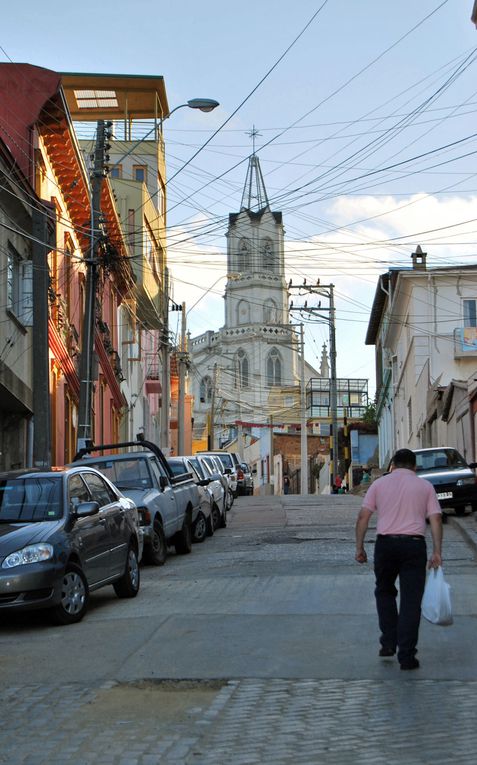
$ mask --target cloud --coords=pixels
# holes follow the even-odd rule
[[[374,396],[374,348],[364,344],[370,312],[379,275],[392,267],[410,267],[412,253],[418,243],[427,254],[428,267],[477,262],[477,197],[414,195],[407,197],[379,196],[344,196],[336,199],[326,210],[326,220],[332,221],[322,233],[309,239],[285,240],[285,260],[286,280],[299,285],[305,278],[308,284],[334,284],[336,315],[337,370],[339,377],[364,377],[370,379],[370,394]],[[225,227],[222,242],[220,233],[213,248],[198,245],[195,240],[181,241],[188,238],[187,232],[175,229],[168,256],[174,283],[174,300],[187,303],[189,329],[193,335],[220,328],[224,322],[224,304],[223,297],[226,280]],[[307,361],[316,366],[323,340],[328,341],[329,322],[306,326]],[[209,223],[205,218],[196,219],[194,226]]]

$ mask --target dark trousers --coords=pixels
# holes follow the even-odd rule
[[[398,651],[398,660],[402,662],[415,656],[417,644],[421,612],[421,602],[425,586],[427,555],[425,538],[384,536],[378,535],[375,543],[374,566],[376,580],[375,595],[381,636],[380,640],[382,645]],[[398,593],[395,584],[399,577],[399,612],[396,599]]]

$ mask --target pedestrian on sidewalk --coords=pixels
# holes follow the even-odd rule
[[[377,520],[377,534],[374,550],[375,595],[379,625],[381,631],[379,655],[384,658],[396,654],[402,670],[411,670],[420,667],[416,657],[421,610],[421,602],[425,586],[427,554],[425,536],[427,519],[429,520],[433,546],[433,552],[427,564],[428,568],[436,568],[441,565],[442,525],[441,509],[433,486],[426,480],[416,476],[416,456],[410,449],[400,449],[394,455],[390,472],[376,480],[366,492],[356,524],[356,562],[367,563],[364,541],[371,516],[376,512]],[[399,612],[396,603],[397,591],[394,583],[399,578],[400,596]]]

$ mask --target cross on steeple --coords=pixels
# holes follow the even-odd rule
[[[269,207],[269,203],[262,174],[258,157],[255,152],[255,141],[256,137],[261,135],[254,125],[252,130],[247,133],[252,140],[252,147],[253,151],[249,159],[249,164],[242,197],[241,206],[241,210],[260,211]]]
[[[247,132],[247,134],[252,140],[252,154],[255,154],[255,138],[262,135],[259,132],[255,127],[255,125],[253,125],[252,130]]]

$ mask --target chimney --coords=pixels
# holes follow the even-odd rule
[[[426,263],[427,253],[423,252],[420,245],[418,245],[415,252],[411,254],[413,270],[426,270]]]

